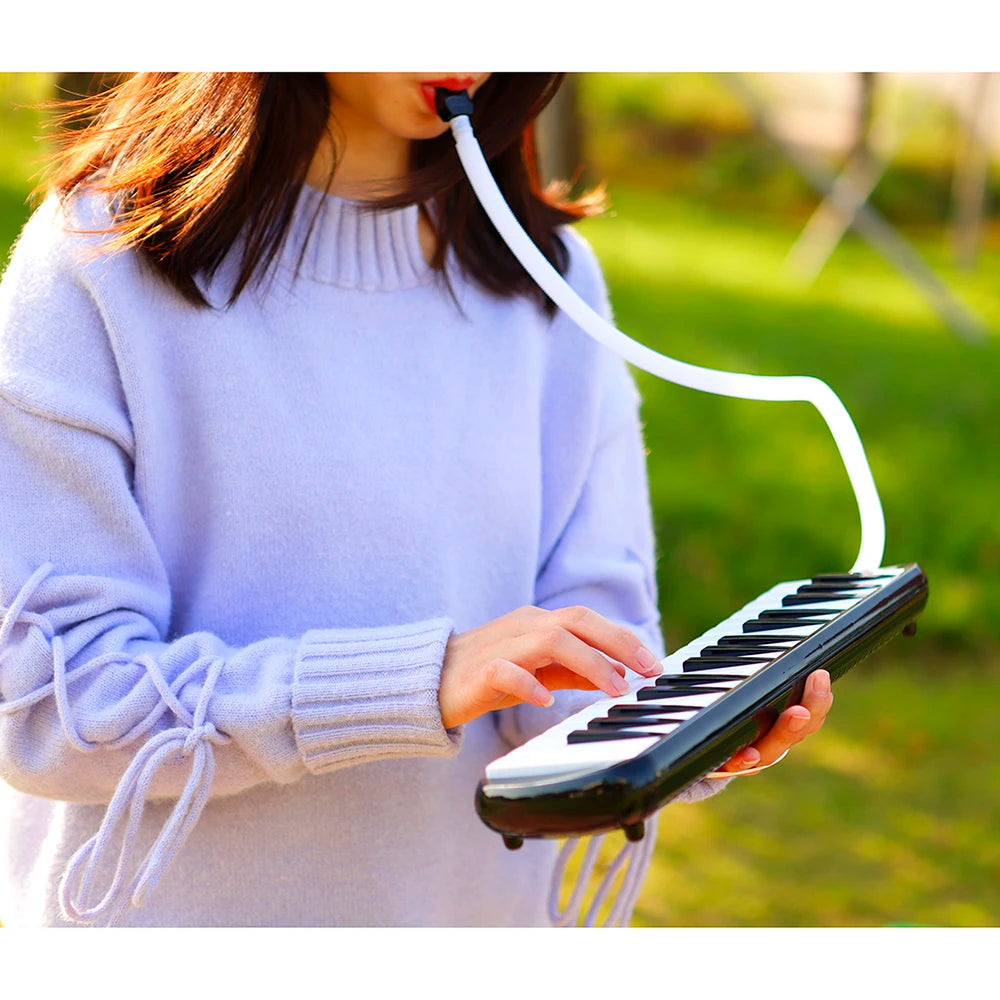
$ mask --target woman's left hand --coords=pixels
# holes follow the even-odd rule
[[[807,679],[801,703],[783,711],[769,731],[729,759],[716,773],[736,773],[749,768],[763,767],[775,762],[790,748],[821,728],[833,702],[829,673],[824,670],[816,670]]]

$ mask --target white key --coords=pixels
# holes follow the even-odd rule
[[[754,637],[762,642],[766,640],[768,644],[778,641],[790,641],[790,647],[798,643],[790,640],[802,637],[807,637],[825,626],[820,626],[783,626],[779,629],[768,630],[760,632],[744,633],[740,630],[724,633],[736,635],[741,634]]]
[[[520,754],[516,750],[487,765],[486,776],[489,781],[498,782],[536,777],[553,777],[603,769],[636,756],[657,743],[659,738],[646,737],[626,740],[565,745],[572,753],[572,758],[565,751],[561,754],[538,752],[531,754]]]
[[[685,676],[696,678],[710,678],[714,676],[747,678],[753,676],[769,665],[777,656],[764,663],[759,663],[728,666],[721,666],[711,669],[691,670],[685,672]]]

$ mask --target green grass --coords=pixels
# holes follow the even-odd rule
[[[653,169],[610,185],[614,213],[582,225],[604,264],[620,327],[644,343],[689,362],[765,374],[808,373],[829,381],[851,411],[865,444],[887,514],[887,562],[920,561],[931,581],[931,597],[916,640],[896,640],[838,683],[836,704],[823,731],[768,774],[740,780],[708,803],[670,807],[661,814],[659,847],[636,913],[636,925],[993,925],[1000,921],[1000,770],[992,739],[1000,696],[1000,554],[998,450],[1000,443],[1000,352],[996,339],[975,348],[956,340],[912,287],[858,239],[845,240],[813,287],[799,286],[782,263],[801,226],[801,190],[789,210],[777,197],[790,185],[769,182],[740,200],[671,193]],[[705,396],[640,375],[659,552],[658,575],[667,645],[676,647],[776,581],[849,566],[858,548],[858,520],[845,474],[821,419],[805,404],[767,404]],[[37,115],[11,111],[11,82],[0,74],[0,258],[27,214],[28,175],[37,171]],[[967,302],[1000,332],[1000,246],[994,233],[975,273],[955,273],[940,226],[906,231]],[[20,102],[43,96],[44,81],[20,80]],[[700,97],[689,95],[681,111],[693,120]]]
[[[862,435],[887,516],[887,562],[920,561],[934,589],[921,629],[929,640],[964,649],[995,644],[1000,611],[1000,531],[995,513],[1000,505],[1000,475],[993,460],[1000,440],[1000,352],[996,336],[985,346],[968,346],[946,329],[916,291],[866,246],[850,239],[839,249],[814,287],[802,288],[787,274],[782,260],[797,231],[788,221],[747,218],[673,200],[665,195],[614,187],[614,216],[589,221],[583,226],[604,264],[618,323],[628,334],[658,350],[698,364],[763,374],[815,374],[839,393]],[[861,535],[853,496],[831,437],[812,406],[732,400],[684,390],[639,372],[660,554],[659,577],[668,637],[677,643],[777,580],[850,567]],[[951,275],[966,300],[1000,331],[1000,252],[990,251],[975,275]],[[925,254],[941,267],[940,253],[929,243]]]

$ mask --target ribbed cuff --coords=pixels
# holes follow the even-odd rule
[[[438,693],[445,648],[453,627],[448,619],[436,619],[388,628],[313,630],[303,636],[296,659],[292,699],[292,722],[299,750],[310,773],[321,773],[350,764],[392,757],[449,757],[457,754],[461,740],[460,730],[445,730],[441,720]]]
[[[670,803],[679,803],[683,802],[694,803],[703,801],[717,794],[730,784],[733,778],[726,778],[722,779],[703,779],[691,785],[672,799]]]

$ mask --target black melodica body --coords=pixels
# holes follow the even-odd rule
[[[919,566],[912,564],[863,573],[828,574],[777,585],[664,660],[665,673],[653,683],[641,678],[625,696],[595,703],[491,764],[477,790],[476,807],[485,824],[503,835],[507,847],[516,848],[525,837],[563,837],[596,833],[621,827],[632,840],[642,836],[644,820],[677,794],[712,771],[768,729],[780,712],[800,700],[806,676],[818,668],[827,669],[834,681],[900,631],[910,635],[927,598],[927,580]]]

